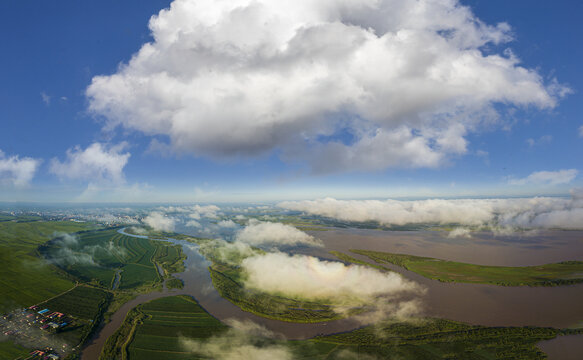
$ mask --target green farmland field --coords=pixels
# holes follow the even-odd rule
[[[74,286],[74,282],[63,277],[59,274],[58,270],[38,257],[37,250],[38,246],[50,240],[56,232],[72,233],[94,228],[95,224],[68,222],[30,221],[25,222],[9,221],[0,221],[0,274],[0,286],[4,290],[0,299],[0,313],[5,313],[15,308],[29,306],[68,290]]]
[[[173,272],[181,271],[184,256],[180,247],[158,241],[132,237],[118,233],[116,229],[105,230],[80,233],[77,243],[65,243],[58,239],[41,248],[42,254],[48,259],[54,259],[56,264],[78,281],[87,282],[105,288],[111,288],[114,284],[115,274],[119,269],[121,277],[118,288],[122,290],[133,289],[144,286],[152,286],[159,283]],[[164,276],[160,275],[155,264],[160,265],[164,271]]]
[[[184,351],[178,339],[182,336],[189,338],[206,339],[225,330],[226,326],[203,310],[194,299],[186,296],[174,296],[156,300],[140,305],[129,313],[121,328],[108,340],[102,354],[101,358],[110,360],[120,358],[124,354],[130,359],[153,359],[170,360],[193,359],[192,354]]]
[[[31,351],[19,345],[13,343],[9,341],[0,342],[0,359],[25,359]]]
[[[516,267],[478,265],[402,254],[397,254],[364,250],[350,250],[354,253],[365,256],[379,264],[388,263],[397,265],[431,279],[447,282],[456,282],[490,284],[505,286],[552,286],[573,284],[583,282],[583,261],[570,261],[536,266]],[[342,254],[340,258],[344,255],[346,260],[350,260],[347,255]]]
[[[98,325],[105,310],[108,305],[111,298],[111,294],[105,291],[95,288],[80,285],[67,292],[59,296],[40,304],[39,308],[46,308],[63,313],[67,316],[71,316],[74,320],[72,325],[60,334],[58,336],[70,344],[75,345],[83,342],[93,331],[94,327]]]

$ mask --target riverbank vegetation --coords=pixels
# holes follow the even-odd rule
[[[441,319],[411,319],[407,321],[386,321],[345,333],[317,337],[307,340],[286,341],[278,338],[265,329],[246,323],[238,332],[244,332],[245,328],[254,330],[237,335],[206,312],[192,299],[185,296],[176,296],[155,300],[137,307],[129,313],[120,329],[109,339],[100,359],[150,359],[178,360],[197,358],[207,358],[214,349],[226,356],[230,350],[228,346],[236,346],[240,349],[244,348],[247,354],[259,354],[261,349],[274,349],[292,359],[350,359],[354,358],[447,359],[543,359],[547,356],[536,347],[536,343],[563,335],[583,333],[583,330],[566,330],[536,327],[491,327],[477,326]]]
[[[348,351],[358,356],[369,355],[379,358],[435,359],[545,359],[546,355],[535,346],[539,341],[551,339],[561,335],[583,333],[583,330],[562,330],[550,328],[532,327],[488,327],[471,325],[442,319],[417,319],[407,322],[386,322],[341,334],[317,337],[309,341],[317,343],[336,345],[329,355],[339,355],[344,351]],[[333,356],[324,358],[337,358]]]
[[[375,263],[368,263],[338,252],[332,253],[342,260],[360,264],[364,264],[378,268],[383,264],[393,264],[426,277],[444,282],[455,282],[485,284],[490,284],[504,286],[550,286],[569,285],[583,282],[583,261],[566,261],[557,263],[534,266],[516,267],[478,265],[410,255],[364,250],[354,250],[350,252],[367,257]]]

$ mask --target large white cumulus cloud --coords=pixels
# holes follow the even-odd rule
[[[428,223],[448,224],[453,223],[477,226],[481,225],[528,228],[548,228],[583,229],[583,199],[577,192],[573,192],[572,199],[542,197],[514,199],[457,199],[453,200],[437,199],[410,201],[386,200],[338,200],[331,198],[320,199],[311,201],[292,201],[279,203],[280,207],[341,220],[361,222],[368,221],[375,221],[387,225],[398,225]]]
[[[156,230],[165,231],[174,231],[176,223],[176,220],[173,218],[165,216],[162,212],[152,212],[142,220],[147,225]]]
[[[111,145],[96,142],[84,149],[78,146],[67,151],[67,160],[62,162],[56,158],[52,159],[50,166],[50,171],[61,178],[88,180],[94,183],[106,182],[111,183],[121,183],[125,182],[123,170],[130,157],[130,153],[122,151],[128,146],[125,142],[115,145]]]
[[[152,17],[149,24],[154,40],[146,44],[113,75],[94,77],[87,91],[91,111],[106,118],[109,127],[122,126],[151,135],[167,136],[174,150],[215,157],[258,154],[281,148],[285,159],[307,161],[314,171],[367,170],[397,166],[438,167],[449,155],[466,153],[466,134],[477,129],[481,123],[498,119],[494,104],[550,108],[569,90],[554,82],[545,84],[537,72],[520,66],[519,60],[509,51],[495,53],[482,51],[512,40],[508,24],[486,25],[456,0],[175,0],[169,8]]]
[[[421,290],[417,284],[406,280],[398,274],[393,272],[385,273],[360,265],[346,265],[340,262],[324,261],[312,256],[298,255],[291,256],[283,253],[266,253],[268,254],[250,257],[243,260],[241,266],[247,277],[244,286],[271,293],[277,293],[285,296],[308,299],[327,299],[333,303],[368,302],[380,295],[396,296],[406,292],[417,292]]]
[[[28,157],[21,158],[17,155],[11,156],[6,156],[4,152],[0,149],[0,186],[5,185],[9,185],[17,187],[20,187],[28,185],[34,176],[38,167],[42,161]]]

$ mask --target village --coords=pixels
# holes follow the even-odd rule
[[[51,360],[60,359],[69,349],[68,344],[62,342],[56,335],[61,332],[74,326],[74,318],[58,311],[52,311],[48,308],[42,308],[37,305],[33,305],[28,308],[5,315],[0,319],[0,333],[4,335],[12,338],[15,342],[34,349],[25,359],[36,359]]]

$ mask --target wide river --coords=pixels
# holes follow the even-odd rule
[[[322,240],[325,246],[321,248],[302,249],[298,252],[329,259],[335,258],[327,252],[334,250],[349,253],[349,249],[365,249],[432,257],[449,260],[488,265],[519,266],[535,265],[568,260],[583,260],[583,231],[552,231],[494,236],[490,233],[478,233],[469,238],[448,238],[447,233],[438,231],[388,231],[343,229],[326,231],[317,231],[309,233]],[[428,279],[397,267],[391,267],[405,277],[422,285],[427,291],[421,296],[423,315],[491,326],[548,326],[560,328],[568,327],[583,323],[583,285],[552,287],[504,287],[488,285],[445,283]],[[175,275],[185,283],[184,289],[142,295],[121,307],[112,317],[111,321],[103,326],[84,350],[82,356],[83,360],[97,359],[106,339],[119,327],[128,311],[139,304],[161,297],[182,294],[193,296],[212,315],[221,320],[231,319],[250,320],[290,339],[305,339],[320,334],[329,334],[351,330],[363,324],[350,319],[313,324],[298,324],[266,319],[241,310],[218,294],[212,285],[207,268],[209,264],[198,252],[196,246],[185,241],[167,239],[173,243],[182,245],[187,258],[185,272]],[[558,358],[552,350],[556,348],[569,352],[562,346],[555,346],[553,341],[578,344],[582,336],[567,341],[558,339],[545,343],[544,347],[551,359]],[[572,352],[578,347],[571,345]],[[365,260],[357,255],[350,255]]]

